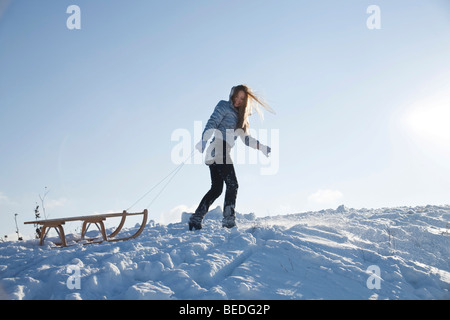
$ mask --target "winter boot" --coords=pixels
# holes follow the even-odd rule
[[[189,222],[189,229],[191,232],[194,228],[194,230],[198,230],[202,229],[202,223],[203,217],[200,215],[194,213],[194,214],[191,215]]]
[[[225,227],[230,229],[236,226],[235,219],[235,215],[234,208],[231,206],[226,206],[223,213],[222,227]]]
[[[235,216],[233,215],[234,216],[225,217],[223,218],[222,223],[222,227],[225,227],[230,229],[236,226],[235,220]]]

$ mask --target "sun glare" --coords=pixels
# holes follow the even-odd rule
[[[425,139],[430,143],[441,145],[443,147],[450,149],[450,100],[442,101],[430,103],[422,102],[411,107],[406,116],[406,123],[410,131],[411,131],[420,138]]]

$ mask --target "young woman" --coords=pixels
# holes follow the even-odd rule
[[[228,101],[223,100],[218,103],[213,113],[207,123],[202,135],[202,139],[196,147],[199,151],[204,152],[208,140],[214,135],[213,139],[207,150],[205,161],[209,167],[211,176],[211,188],[202,199],[194,214],[190,217],[189,224],[189,230],[198,230],[202,228],[202,221],[212,203],[222,194],[224,182],[226,185],[226,190],[224,204],[222,226],[224,227],[231,228],[235,226],[235,207],[238,185],[233,164],[230,157],[230,151],[239,135],[247,146],[260,150],[268,157],[271,151],[270,147],[264,145],[252,137],[248,134],[249,126],[248,117],[251,113],[253,108],[262,116],[261,111],[258,106],[259,105],[272,113],[272,109],[252,92],[250,88],[244,85],[239,85],[232,88]]]

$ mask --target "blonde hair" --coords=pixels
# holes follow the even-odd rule
[[[258,114],[263,121],[264,115],[262,109],[261,111],[260,106],[271,113],[275,113],[271,107],[260,97],[257,96],[248,86],[244,85],[239,85],[232,88],[231,95],[231,102],[235,102],[234,101],[240,91],[242,91],[246,94],[247,98],[246,103],[244,107],[239,108],[238,121],[236,129],[242,129],[247,135],[249,128],[249,123],[248,118],[253,112],[254,109]]]

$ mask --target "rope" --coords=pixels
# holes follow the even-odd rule
[[[151,192],[157,187],[164,181],[170,177],[170,178],[167,182],[159,192],[152,200],[147,206],[146,209],[148,209],[153,203],[161,194],[173,179],[178,173],[185,164],[187,161],[191,159],[195,152],[195,148],[191,153],[189,157],[188,157],[179,165],[166,176],[156,184],[148,191],[142,196],[134,203],[128,208],[125,210],[128,211],[132,208],[138,203],[142,200]]]

